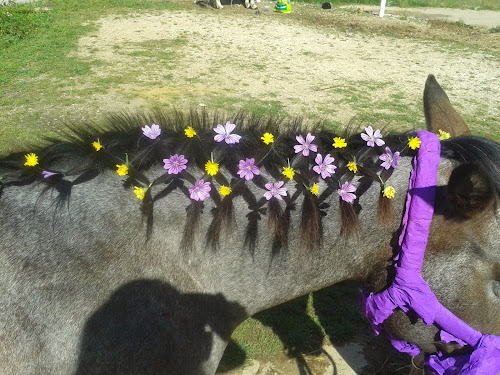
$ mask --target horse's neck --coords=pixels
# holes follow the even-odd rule
[[[300,237],[300,200],[292,213],[288,247],[272,254],[272,235],[267,227],[267,217],[263,215],[259,227],[258,244],[253,254],[243,246],[248,209],[236,203],[236,231],[227,236],[221,236],[221,247],[216,251],[198,249],[192,254],[185,254],[188,272],[197,286],[209,293],[221,293],[230,301],[236,301],[251,314],[324,287],[346,280],[364,279],[377,267],[382,268],[390,261],[393,251],[391,244],[400,225],[409,177],[410,163],[409,158],[402,162],[389,181],[395,188],[397,192],[396,198],[391,201],[393,217],[389,222],[381,224],[377,216],[377,206],[380,193],[380,186],[376,181],[360,196],[359,228],[354,234],[347,238],[340,233],[340,219],[338,197],[335,191],[327,200],[330,206],[326,210],[326,216],[322,217],[323,233],[321,246],[315,249],[303,248]],[[197,241],[203,243],[205,228],[202,222]]]

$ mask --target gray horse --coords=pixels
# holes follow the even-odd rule
[[[98,375],[214,375],[234,328],[255,313],[343,280],[366,280],[371,291],[381,290],[390,283],[394,243],[400,226],[412,157],[407,134],[384,136],[385,147],[368,147],[358,134],[337,135],[318,126],[306,128],[298,121],[287,122],[241,115],[225,118],[199,113],[113,116],[106,130],[83,125],[68,131],[64,141],[53,141],[51,145],[7,156],[0,161],[0,240],[0,375]],[[442,157],[438,174],[438,195],[422,274],[440,301],[464,321],[485,333],[500,335],[500,220],[497,203],[500,190],[500,144],[486,139],[462,135],[469,131],[465,125],[450,121],[451,104],[433,76],[429,76],[424,94],[428,131],[447,131],[457,137],[442,142]],[[442,344],[435,341],[438,329],[399,311],[388,320],[385,329],[431,353]],[[379,157],[386,146],[401,156],[396,169],[381,169]],[[324,177],[312,170],[317,164],[312,144],[323,157]],[[393,199],[382,196],[381,188],[390,185],[397,191]],[[356,185],[355,199],[342,193],[342,187]],[[335,159],[335,173],[326,164],[326,153]],[[331,146],[334,138],[347,144],[345,148]],[[355,161],[359,170],[355,174],[348,162]],[[450,176],[457,167],[459,173],[450,185]],[[237,125],[235,129],[223,126],[228,120]],[[305,136],[309,132],[317,137],[313,142]],[[304,135],[298,145],[296,136]]]

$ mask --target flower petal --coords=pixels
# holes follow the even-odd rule
[[[227,134],[231,133],[236,127],[236,125],[231,123],[230,121],[227,121],[225,128]]]
[[[310,133],[309,132],[306,136],[306,142],[307,144],[311,144],[312,142],[315,138],[315,136],[314,136]]]

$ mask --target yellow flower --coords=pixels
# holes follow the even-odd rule
[[[196,134],[196,131],[190,126],[184,130],[186,137],[191,138],[195,136],[196,136],[197,132]]]
[[[267,145],[274,142],[274,138],[273,134],[269,133],[264,133],[262,137],[261,138],[263,142]]]
[[[135,186],[134,188],[134,192],[138,199],[143,200],[146,192],[144,188]]]
[[[310,192],[315,195],[318,196],[319,192],[319,189],[317,184],[312,184],[314,185],[310,188]]]
[[[412,149],[414,150],[420,147],[421,143],[420,139],[417,137],[413,137],[408,140],[408,146]]]
[[[451,137],[450,133],[444,131],[440,129],[439,130],[439,140],[445,140],[450,138]]]
[[[282,174],[291,180],[293,180],[293,179],[295,172],[293,168],[289,167],[283,167],[283,171]]]
[[[121,164],[123,165],[116,165],[117,169],[117,171],[115,171],[119,174],[117,175],[124,176],[128,174],[128,167],[129,166]]]
[[[338,137],[333,138],[334,142],[332,145],[333,146],[336,148],[343,148],[347,146],[347,144],[344,138]]]
[[[103,147],[102,146],[99,141],[100,140],[93,142],[92,145],[95,149],[97,151],[101,151],[99,150]]]
[[[358,168],[355,162],[351,161],[347,164],[347,168],[354,173],[356,173],[358,169]]]
[[[383,196],[389,199],[393,199],[395,197],[396,191],[392,186],[385,186],[383,190]]]
[[[224,185],[222,185],[219,190],[219,193],[224,196],[226,196],[230,194],[231,192],[231,188]]]
[[[34,153],[30,153],[30,154],[25,155],[26,161],[24,164],[26,166],[33,167],[39,164],[38,160],[38,156]]]
[[[215,163],[211,160],[209,160],[205,165],[205,170],[207,174],[211,176],[215,176],[218,173],[219,169],[219,164],[217,163]]]

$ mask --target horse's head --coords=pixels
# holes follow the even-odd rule
[[[440,302],[458,317],[474,328],[484,333],[500,335],[500,211],[498,204],[500,189],[500,144],[479,138],[464,136],[442,142],[442,157],[439,168],[435,207],[422,271],[422,275]],[[439,334],[439,327],[426,325],[415,316],[398,311],[384,323],[385,329],[400,338],[416,344],[425,352],[445,351],[456,352],[464,349],[454,342],[445,344]],[[453,109],[446,95],[433,76],[429,76],[424,93],[424,104],[428,129],[436,134],[440,129],[456,135],[468,134],[468,129]],[[387,273],[381,273],[373,278],[373,286],[379,290],[386,285]]]

